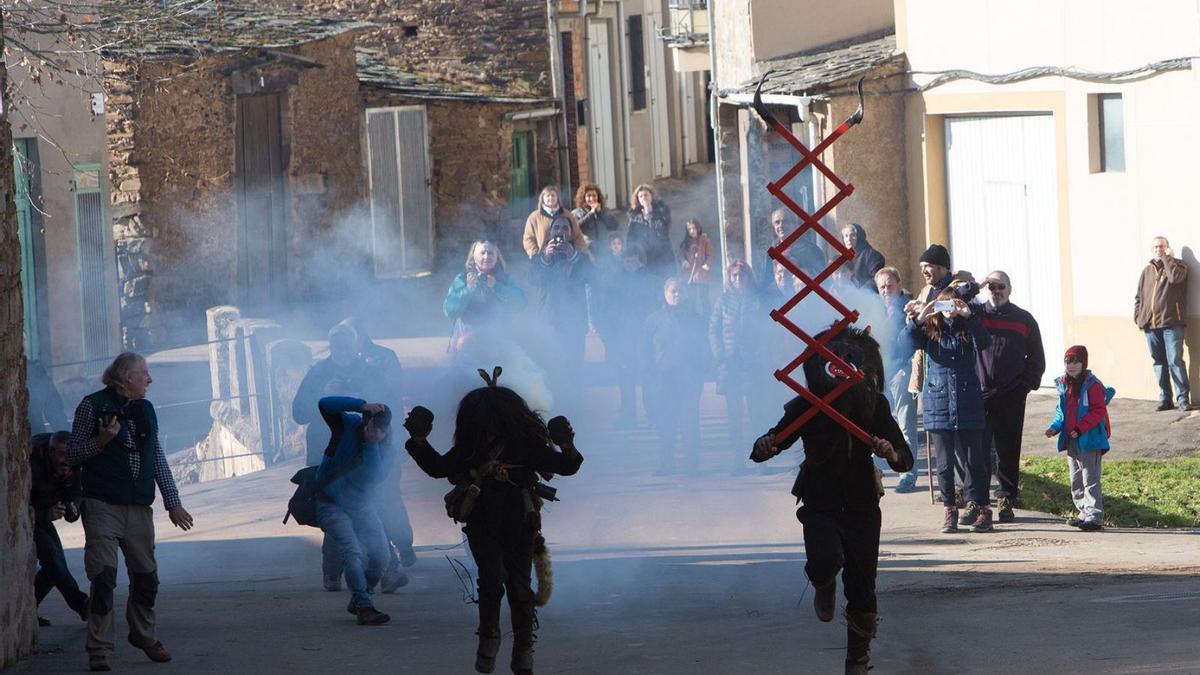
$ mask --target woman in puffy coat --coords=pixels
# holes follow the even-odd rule
[[[925,428],[929,434],[937,465],[938,481],[945,510],[942,532],[957,532],[959,523],[970,524],[972,531],[983,532],[993,530],[989,496],[989,452],[985,439],[985,418],[981,386],[975,367],[977,353],[990,345],[991,337],[967,304],[956,293],[957,286],[950,286],[940,292],[934,301],[923,305],[914,301],[906,307],[909,317],[906,323],[906,333],[915,347],[925,351],[927,373],[922,390]],[[959,520],[955,497],[955,462],[962,465],[965,476],[964,492],[969,500],[963,519]]]

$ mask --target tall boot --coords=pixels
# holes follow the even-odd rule
[[[845,675],[867,675],[869,668],[869,649],[870,643],[875,634],[877,619],[876,613],[846,611],[847,629],[847,650],[845,664]]]
[[[819,620],[823,622],[828,622],[832,621],[836,607],[836,574],[823,584],[814,584],[814,610]]]
[[[475,666],[476,671],[482,673],[492,673],[495,668],[495,662],[501,643],[500,619],[501,603],[500,598],[481,598],[479,600],[479,627],[477,633],[479,641]]]
[[[513,626],[513,642],[511,669],[515,675],[533,675],[533,657],[535,610],[533,602],[510,602]]]

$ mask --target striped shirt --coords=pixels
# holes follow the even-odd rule
[[[76,410],[67,449],[67,462],[72,465],[79,465],[101,453],[103,449],[91,434],[96,424],[96,416],[90,400],[85,397]],[[178,490],[161,445],[156,435],[154,441],[154,477],[163,499],[164,507],[168,510],[182,505]],[[124,446],[130,450],[136,450],[134,443],[134,421],[125,420],[118,438]],[[128,452],[131,476],[137,479],[141,470],[141,452]]]

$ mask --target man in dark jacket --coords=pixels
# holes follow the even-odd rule
[[[849,271],[853,285],[860,287],[866,287],[874,291],[874,274],[885,266],[885,258],[879,251],[870,245],[865,231],[859,223],[852,223],[841,229],[843,244],[849,248],[854,249],[856,255],[843,267]]]
[[[34,539],[39,568],[34,580],[35,598],[39,605],[52,589],[57,588],[70,608],[86,622],[88,596],[82,592],[67,565],[61,542],[53,521],[63,518],[70,524],[79,520],[79,501],[82,495],[78,474],[66,461],[66,449],[70,434],[64,430],[52,433],[41,433],[34,435],[32,440],[31,469],[32,487],[30,501],[34,514]],[[50,624],[39,617],[39,626]]]
[[[318,402],[323,396],[336,395],[355,396],[393,406],[403,407],[402,374],[401,364],[393,351],[370,340],[357,319],[350,318],[340,322],[329,331],[329,357],[313,365],[300,384],[292,406],[293,418],[299,424],[306,424],[307,466],[321,465],[331,440],[329,428],[319,414]],[[397,565],[411,566],[416,560],[412,545],[413,537],[410,521],[400,492],[400,467],[395,467],[394,473],[376,493],[380,501],[377,505],[390,540],[395,549],[381,588],[387,594],[405,585],[409,580]],[[322,546],[323,587],[332,593],[341,590],[342,560],[334,543],[326,538]]]
[[[83,499],[81,509],[85,538],[84,566],[91,584],[87,644],[90,671],[109,671],[108,658],[114,647],[114,593],[117,582],[117,549],[123,552],[130,581],[127,615],[130,643],[143,650],[153,662],[171,661],[171,656],[155,636],[155,602],[159,582],[154,551],[153,509],[156,483],[171,523],[185,531],[193,526],[192,516],[185,510],[159,440],[157,418],[152,404],[144,398],[152,379],[144,357],[128,351],[118,356],[103,373],[104,388],[85,397],[77,407],[67,450],[67,462],[80,468]]]
[[[1190,410],[1190,386],[1186,364],[1183,355],[1184,333],[1186,322],[1188,268],[1183,261],[1175,257],[1166,237],[1157,237],[1153,240],[1152,253],[1153,257],[1142,272],[1135,297],[1134,318],[1136,324],[1146,335],[1160,389],[1159,412],[1177,408],[1182,411]],[[1175,400],[1172,402],[1172,381],[1175,386]]]
[[[840,568],[845,585],[847,636],[846,673],[867,673],[869,665],[869,644],[875,632],[877,613],[875,589],[881,521],[879,502],[881,491],[872,455],[886,459],[890,467],[899,473],[912,469],[912,453],[893,417],[883,392],[883,366],[878,344],[866,333],[850,327],[828,343],[828,348],[864,374],[864,380],[852,386],[834,401],[835,409],[872,437],[872,444],[865,443],[823,413],[818,413],[792,434],[782,435],[789,425],[812,407],[800,396],[790,401],[777,425],[756,441],[750,458],[757,462],[767,461],[802,438],[806,454],[792,492],[802,504],[796,515],[803,525],[807,575],[815,589],[814,608],[820,621],[831,622],[836,606],[836,576]],[[822,397],[841,383],[840,371],[819,355],[806,361],[803,372],[811,390]]]
[[[1039,387],[1046,365],[1039,327],[1032,315],[1009,300],[1012,289],[1010,278],[1005,272],[997,270],[988,275],[984,284],[990,294],[990,300],[981,306],[980,322],[991,336],[991,344],[978,352],[977,363],[991,443],[996,453],[999,488],[996,492],[999,522],[1008,523],[1015,519],[1013,507],[1019,496],[1018,486],[1022,436],[1027,394]]]
[[[647,375],[648,414],[657,427],[661,445],[659,475],[674,473],[675,467],[675,453],[678,437],[682,437],[683,451],[687,456],[690,471],[697,471],[699,461],[699,403],[708,361],[708,348],[703,321],[690,306],[682,303],[683,285],[679,278],[671,277],[663,284],[665,304],[646,319],[643,329],[643,361]]]

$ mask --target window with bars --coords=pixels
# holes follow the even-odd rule
[[[75,165],[73,172],[73,186],[79,246],[83,339],[86,358],[100,357],[110,354],[109,336],[110,332],[108,301],[108,278],[106,262],[109,250],[109,236],[104,221],[101,167],[97,165]]]

